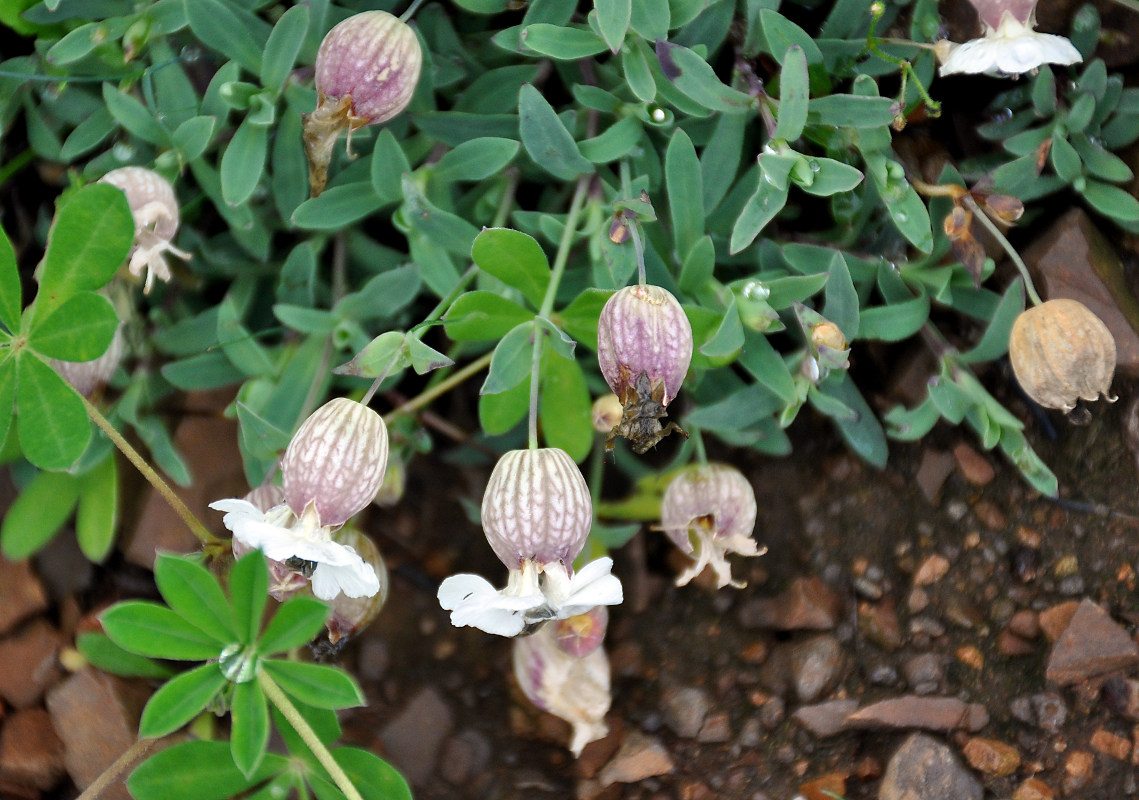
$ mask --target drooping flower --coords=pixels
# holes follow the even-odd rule
[[[185,260],[191,259],[192,255],[172,245],[172,241],[178,230],[180,218],[177,200],[172,186],[163,176],[153,170],[136,166],[126,166],[109,171],[100,181],[121,189],[126,196],[135,224],[135,240],[129,257],[128,268],[132,276],[141,277],[145,269],[144,293],[149,293],[156,278],[167,282],[173,278],[165,258],[167,252]]]
[[[604,635],[607,616],[603,605],[584,613],[560,620],[528,636],[516,639],[513,644],[513,663],[515,676],[524,694],[534,705],[567,721],[574,727],[569,748],[577,757],[588,742],[603,738],[608,731],[604,718],[611,704],[609,662],[601,642]],[[591,647],[584,649],[579,646],[583,640],[590,642]]]
[[[976,10],[982,24],[983,36],[958,45],[947,43],[948,56],[944,57],[939,72],[942,76],[961,73],[982,73],[1000,76],[1016,76],[1036,69],[1045,64],[1068,65],[1081,62],[1083,58],[1068,39],[1060,36],[1035,32],[1035,11],[1038,0],[969,0]]]
[[[574,574],[571,564],[583,547],[592,523],[592,505],[587,486],[572,458],[558,448],[509,451],[499,460],[492,473],[482,503],[482,524],[489,544],[510,571],[506,588],[499,590],[478,575],[462,574],[448,577],[439,588],[438,599],[455,626],[474,626],[490,633],[513,637],[548,620],[566,618],[595,606],[621,603],[622,595],[620,581],[609,573],[613,562],[608,558],[596,559]]]
[[[736,469],[728,465],[711,463],[697,466],[683,471],[670,482],[662,499],[660,527],[681,550],[696,560],[676,580],[676,586],[683,586],[699,575],[706,566],[711,566],[717,576],[718,586],[744,587],[746,582],[731,579],[731,567],[725,556],[732,553],[750,557],[762,555],[767,549],[761,550],[752,536],[757,514],[757,507],[754,491],[745,477]]]
[[[605,447],[611,450],[618,435],[631,439],[635,453],[642,454],[671,432],[686,434],[674,421],[663,427],[659,420],[665,417],[668,404],[675,398],[690,365],[693,347],[692,330],[686,315],[676,298],[664,288],[651,285],[637,285],[623,288],[610,297],[603,308],[598,320],[598,361],[603,376],[622,404],[623,416],[609,434]]]
[[[341,592],[348,597],[371,597],[382,589],[375,569],[363,560],[353,547],[334,541],[333,531],[369,504],[382,483],[388,450],[386,428],[380,416],[362,404],[339,397],[325,404],[308,418],[293,437],[282,460],[284,503],[263,511],[247,500],[229,499],[213,502],[210,507],[225,512],[223,523],[244,545],[261,549],[269,560],[282,562],[309,578],[316,597],[330,601]]]

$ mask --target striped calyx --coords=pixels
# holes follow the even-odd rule
[[[383,419],[368,407],[346,398],[335,398],[316,410],[301,426],[291,441],[283,458],[281,465],[286,502],[299,518],[310,503],[314,503],[320,525],[330,527],[341,525],[371,502],[382,484],[388,458],[388,436]]]
[[[757,504],[752,486],[739,470],[724,464],[710,463],[685,470],[670,482],[662,499],[661,512],[661,527],[680,549],[690,553],[693,549],[689,535],[690,529],[699,526],[705,528],[713,539],[737,536],[751,537],[757,518]]]
[[[482,524],[489,543],[500,560],[511,570],[518,570],[525,559],[544,564],[561,562],[568,566],[582,549],[592,524],[592,505],[587,485],[575,463],[564,450],[554,448],[509,451],[501,457],[491,474],[482,503]]]
[[[691,326],[680,304],[672,294],[661,287],[650,285],[637,285],[621,289],[608,300],[600,315],[598,325],[598,358],[601,371],[607,382],[625,405],[630,401],[640,374],[645,373],[653,390],[662,389],[660,403],[665,407],[674,399],[687,372],[692,357],[693,343]]]
[[[981,22],[989,29],[995,30],[999,28],[1003,17],[1006,13],[1011,15],[1019,24],[1034,26],[1035,22],[1034,15],[1038,0],[969,0],[970,4],[974,7]]]

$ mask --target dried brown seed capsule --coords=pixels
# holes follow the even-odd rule
[[[313,197],[323,192],[333,146],[341,131],[384,122],[400,114],[411,101],[419,78],[422,64],[422,50],[415,32],[399,19],[384,11],[366,11],[347,18],[331,29],[322,42],[316,59],[314,83],[318,93],[318,107],[304,118],[304,139],[310,166],[310,184]]]
[[[316,410],[300,427],[288,446],[281,465],[285,495],[290,509],[300,518],[310,503],[314,505],[320,525],[336,528],[372,502],[382,484],[388,459],[388,436],[383,419],[374,411],[360,403],[346,398],[335,398]]]
[[[525,559],[545,565],[562,561],[568,568],[583,547],[592,524],[592,504],[587,486],[577,466],[565,451],[555,448],[512,450],[502,456],[493,470],[484,495],[481,509],[482,523],[489,544],[508,569],[518,570]]]
[[[1078,398],[1094,402],[1101,394],[1112,403],[1116,398],[1109,394],[1116,361],[1116,348],[1114,340],[1106,325],[1084,305],[1072,299],[1054,299],[1024,311],[1015,321],[1010,335],[1009,355],[1016,378],[1026,393],[1040,405],[1069,412],[1075,408]]]

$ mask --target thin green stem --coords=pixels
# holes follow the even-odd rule
[[[698,461],[702,466],[708,463],[706,452],[701,429],[695,426],[689,425],[690,438],[693,443]]]
[[[215,544],[219,541],[201,522],[158,474],[109,422],[88,399],[80,395],[88,415],[92,420],[108,437],[131,463],[167,502],[195,536],[205,545]]]
[[[907,79],[913,81],[922,100],[928,109],[931,116],[939,116],[941,109],[940,103],[932,99],[923,83],[917,75],[913,68],[912,63],[908,60],[889,55],[880,48],[878,38],[876,34],[878,24],[883,12],[876,6],[872,7],[870,28],[867,36],[866,47],[874,55],[902,69],[902,89],[899,99],[901,108],[899,112],[904,122],[905,104],[905,87]],[[919,43],[914,42],[913,46],[924,47]]]
[[[380,374],[373,382],[360,401],[362,405],[366,406],[370,404],[371,400],[391,371],[395,366],[403,353],[401,344],[401,349],[397,349],[388,363]]]
[[[77,800],[96,800],[122,772],[137,760],[146,754],[160,739],[154,738],[143,738],[136,741],[109,766],[78,796]]]
[[[12,158],[0,168],[0,186],[6,184],[11,177],[17,173],[34,160],[35,154],[30,148],[24,150]]]
[[[335,760],[308,723],[281,689],[264,670],[258,670],[258,682],[265,694],[281,713],[309,748],[320,763],[328,772],[333,781],[349,800],[363,800],[361,795],[342,768]]]
[[[973,212],[973,216],[980,221],[999,242],[1022,276],[1028,297],[1034,305],[1039,305],[1043,302],[1035,287],[1026,265],[1020,256],[999,228],[978,205],[971,195],[966,194],[962,200]]]
[[[408,22],[425,0],[415,0],[409,7],[399,18],[400,21],[405,23]]]
[[[385,422],[389,424],[397,417],[402,414],[409,414],[424,406],[477,373],[489,366],[493,354],[492,350],[428,389],[394,409],[383,417]]]

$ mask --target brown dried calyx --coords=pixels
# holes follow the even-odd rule
[[[1071,299],[1054,299],[1025,311],[1015,321],[1010,335],[1009,355],[1016,378],[1026,393],[1041,406],[1072,412],[1080,399],[1093,402],[1102,394],[1110,403],[1117,399],[1109,393],[1116,361],[1116,347],[1112,335],[1105,324],[1083,304]]]
[[[665,388],[663,381],[652,385],[646,372],[642,371],[633,385],[628,388],[623,403],[622,419],[612,428],[607,436],[605,445],[606,451],[612,451],[617,437],[626,437],[635,454],[642,455],[671,433],[675,432],[687,439],[690,435],[674,421],[662,426],[660,420],[668,415],[663,401]]]

